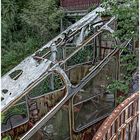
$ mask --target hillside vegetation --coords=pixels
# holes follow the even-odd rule
[[[20,62],[26,57],[31,54],[36,50],[46,43],[60,32],[60,19],[62,18],[63,14],[62,10],[59,9],[59,4],[58,0],[26,0],[28,1],[20,0],[3,0],[1,1],[2,5],[1,4],[2,12],[2,58],[1,56],[2,62],[2,75],[6,73]]]

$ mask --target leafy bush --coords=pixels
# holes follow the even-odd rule
[[[58,0],[40,0],[42,1],[34,0],[21,1],[17,0],[2,0],[2,53],[2,75],[4,74],[14,67],[27,56],[33,53],[44,44],[45,44],[57,34],[60,32],[60,20],[63,16],[63,12],[59,9],[59,5]]]
[[[123,94],[127,94],[129,90],[128,85],[128,83],[126,83],[123,81],[114,80],[113,82],[112,80],[112,83],[108,85],[107,90],[108,92],[115,93],[118,91],[121,91],[125,93]]]
[[[138,21],[139,17],[138,4],[139,4],[137,0],[122,0],[124,1],[113,0],[107,1],[109,0],[102,0],[103,4],[103,5],[111,15],[116,17],[117,21],[117,30],[114,35],[120,39],[122,40],[126,40],[132,38],[138,38]]]

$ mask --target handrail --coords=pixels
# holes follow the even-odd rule
[[[129,138],[129,139],[134,140],[134,138],[136,138],[138,134],[138,114],[139,116],[138,110],[138,106],[139,94],[138,92],[133,94],[124,101],[114,109],[114,110],[111,114],[103,123],[98,130],[94,136],[92,140],[117,140],[118,138],[121,140],[125,140]]]

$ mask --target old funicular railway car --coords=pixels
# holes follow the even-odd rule
[[[66,140],[70,139],[77,140],[77,139],[90,140],[99,126],[103,119],[107,117],[112,111],[115,105],[115,98],[113,94],[106,92],[107,85],[113,80],[118,78],[119,70],[119,50],[113,47],[118,44],[118,40],[114,39],[111,35],[114,29],[114,22],[115,18],[113,17],[107,20],[102,20],[98,13],[104,10],[102,7],[98,7],[80,20],[68,28],[32,55],[28,57],[8,73],[2,77],[2,87],[1,106],[4,117],[2,124],[2,137],[9,135],[13,139],[27,139],[38,140],[42,139],[51,140]],[[128,44],[122,43],[123,46]]]

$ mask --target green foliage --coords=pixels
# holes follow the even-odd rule
[[[48,93],[52,91],[57,90],[63,87],[64,85],[63,81],[62,80],[58,74],[52,74],[50,75],[41,82],[35,87],[30,91],[30,97],[33,97],[31,98],[43,95]],[[52,88],[51,82],[49,81],[53,80],[54,84],[54,90]]]
[[[9,119],[9,117],[20,114],[21,115],[27,116],[27,109],[26,104],[19,104],[21,105],[17,105],[12,107],[2,114],[1,122],[4,123],[6,123],[7,119]]]
[[[123,82],[125,81],[113,80],[115,81],[111,81],[113,82],[107,86],[107,91],[111,93],[116,93],[117,91],[121,91],[125,93],[126,94],[127,94],[129,90],[128,85],[128,83]]]
[[[59,30],[60,17],[61,19],[63,15],[63,13],[60,9],[59,11],[57,3],[55,0],[39,0],[41,1],[35,0],[28,0],[27,4],[26,2],[26,7],[21,11],[23,11],[20,16],[23,23],[24,24],[29,27],[35,32],[39,35],[44,38],[50,39],[50,38],[54,37],[53,34],[55,34],[56,31],[60,31]]]
[[[60,32],[60,28],[59,30],[60,24],[60,20],[63,16],[63,12],[59,8],[58,4],[58,0],[40,0],[42,1],[34,0],[21,1],[17,0],[2,0],[2,53],[2,75],[4,74],[14,67],[26,57],[31,54],[38,49],[44,44],[46,43]]]
[[[122,0],[124,1],[113,0],[107,1],[109,0],[102,0],[103,4],[103,5],[107,10],[108,13],[110,13],[110,15],[115,16],[117,20],[117,31],[115,32],[115,36],[121,39],[122,40],[126,40],[132,38],[138,38],[138,21],[139,17],[138,4],[138,0]]]
[[[2,4],[1,7],[2,15],[1,13],[2,17],[2,21],[1,19],[2,23],[2,44],[11,40],[12,38],[12,31],[14,31],[16,27],[15,26],[15,19],[17,12],[18,7],[15,2],[15,0],[2,0]]]
[[[131,82],[132,76],[133,73],[137,70],[138,66],[138,61],[136,56],[132,51],[126,50],[125,50],[123,55],[121,55],[121,59],[120,62],[122,66],[123,70],[122,68],[123,77],[122,78],[127,81],[130,82]]]
[[[88,45],[90,46],[87,46],[79,51],[79,52],[75,54],[72,58],[68,60],[67,64],[68,66],[75,65],[81,63],[83,63],[87,61],[91,61],[93,58],[93,50],[92,46]]]
[[[125,97],[123,96],[119,96],[117,99],[116,103],[118,104],[122,103],[125,99]]]
[[[2,140],[11,140],[11,136],[9,135],[8,135],[4,137],[3,136]]]

